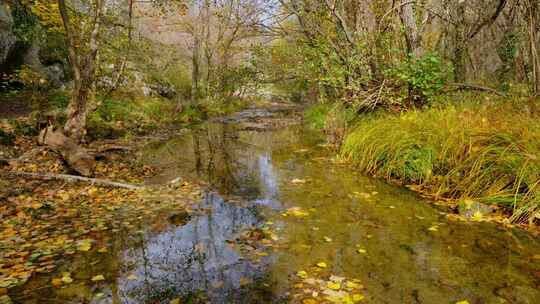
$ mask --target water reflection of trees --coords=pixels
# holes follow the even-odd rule
[[[122,275],[118,278],[119,292],[123,303],[146,303],[160,301],[188,293],[195,293],[199,291],[206,291],[213,303],[224,303],[239,300],[241,290],[240,285],[240,278],[255,280],[261,277],[263,272],[260,266],[241,259],[235,250],[227,245],[226,240],[231,239],[240,231],[247,226],[255,225],[259,220],[253,209],[236,207],[226,203],[218,196],[214,194],[209,194],[205,202],[212,211],[206,215],[195,218],[185,226],[157,234],[149,233],[143,236],[139,247],[126,250],[123,255]],[[131,281],[126,278],[131,274],[135,274],[141,280]]]

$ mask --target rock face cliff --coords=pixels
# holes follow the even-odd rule
[[[43,77],[49,80],[49,84],[53,87],[61,87],[66,81],[64,58],[60,57],[56,54],[52,60],[46,56],[50,53],[46,41],[49,38],[42,35],[34,35],[30,38],[21,39],[16,35],[17,21],[14,14],[16,8],[11,6],[3,0],[0,4],[0,76],[3,74],[9,74],[24,64],[43,75]],[[35,24],[34,29],[37,33],[40,30],[39,25]],[[45,54],[45,61],[40,55]]]
[[[14,24],[12,16],[10,6],[6,3],[0,3],[0,73],[3,72],[7,65],[7,61],[14,51],[16,49],[17,39],[13,31],[13,26]]]

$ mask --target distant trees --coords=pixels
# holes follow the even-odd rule
[[[248,56],[252,45],[258,44],[258,35],[256,26],[264,16],[265,3],[261,0],[221,0],[215,1],[201,0],[192,2],[186,18],[181,22],[191,37],[192,79],[192,100],[195,101],[197,96],[201,94],[208,96],[215,95],[229,96],[235,94],[240,87],[242,80],[237,77],[242,72],[240,67],[248,62]]]
[[[296,44],[302,46],[300,54],[311,67],[311,75],[304,75],[318,86],[322,94],[336,95],[348,101],[354,100],[369,101],[364,105],[370,107],[388,97],[394,101],[404,88],[409,98],[420,98],[426,100],[423,92],[411,92],[411,88],[437,87],[441,80],[440,76],[459,84],[494,85],[499,89],[508,90],[507,84],[528,80],[533,92],[539,92],[540,67],[538,53],[538,24],[539,4],[537,0],[437,0],[399,1],[381,0],[371,1],[333,0],[279,0],[282,9],[292,15],[285,22],[289,24],[287,32],[281,36],[282,41],[290,41],[293,36]],[[402,73],[404,65],[411,67],[406,76]],[[439,74],[445,70],[449,77]],[[423,77],[430,72],[433,77]],[[470,88],[477,86],[460,86]]]

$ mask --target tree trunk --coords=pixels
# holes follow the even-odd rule
[[[55,131],[52,126],[41,131],[38,140],[39,144],[45,145],[60,154],[71,169],[84,176],[90,176],[93,174],[95,166],[94,157],[84,148],[78,145],[78,143],[72,138],[67,136],[61,131]]]
[[[86,133],[86,129],[87,117],[90,111],[89,99],[93,99],[93,93],[91,93],[91,88],[86,86],[81,83],[77,83],[73,89],[73,90],[70,102],[68,106],[68,118],[64,126],[64,133],[78,142],[80,141]]]
[[[400,14],[400,18],[404,27],[405,35],[408,51],[415,58],[420,58],[423,54],[422,41],[422,37],[420,33],[417,25],[414,7],[415,3],[407,0],[402,0],[401,3]]]
[[[199,63],[200,59],[199,48],[200,50],[200,40],[198,36],[198,33],[194,33],[194,38],[193,36],[194,41],[192,59],[192,77],[191,98],[192,104],[196,104],[198,99],[199,89],[200,67]]]
[[[94,95],[93,90],[94,81],[95,77],[96,63],[99,47],[99,35],[101,23],[101,19],[104,6],[104,0],[95,0],[95,10],[93,20],[93,25],[88,44],[88,52],[84,56],[80,52],[80,48],[76,45],[81,42],[75,41],[75,32],[72,26],[67,8],[64,0],[58,0],[58,4],[64,27],[67,47],[68,47],[68,55],[74,78],[74,86],[70,102],[68,106],[68,117],[64,129],[64,133],[76,142],[80,142],[86,131],[87,116],[92,109],[92,103]]]
[[[454,36],[454,45],[452,57],[452,61],[454,68],[454,80],[459,83],[466,82],[466,72],[467,74],[465,59],[466,61],[467,47],[467,43],[465,37],[465,2],[457,2],[457,18],[453,36]]]
[[[530,56],[530,63],[532,70],[532,87],[534,95],[538,95],[540,92],[540,59],[538,54],[537,41],[537,33],[538,15],[537,17],[538,9],[538,0],[527,0],[528,29],[529,42]]]

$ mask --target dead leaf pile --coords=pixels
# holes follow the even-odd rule
[[[269,255],[269,251],[279,248],[279,243],[278,245],[279,238],[271,228],[273,222],[269,222],[260,228],[254,228],[244,231],[238,238],[233,241],[229,241],[229,244],[239,250],[243,256],[255,262],[259,262],[261,258]]]
[[[307,272],[302,270],[297,272],[296,275],[298,282],[294,284],[292,292],[293,296],[293,303],[311,304],[324,303],[355,304],[363,301],[365,297],[363,293],[364,287],[360,280],[331,275],[325,278],[319,276],[321,272],[314,268],[312,276]],[[317,265],[318,268],[327,268],[326,263],[320,261]]]
[[[49,273],[55,270],[60,261],[76,253],[83,253],[95,250],[106,250],[100,240],[106,234],[114,233],[123,229],[135,232],[143,221],[149,221],[172,210],[185,210],[200,199],[201,194],[200,185],[187,183],[156,188],[150,188],[138,191],[105,188],[80,184],[65,185],[57,181],[45,182],[29,181],[14,178],[11,182],[21,187],[5,199],[0,198],[0,288],[10,288],[23,284],[35,273]],[[70,279],[55,282],[64,282]]]

